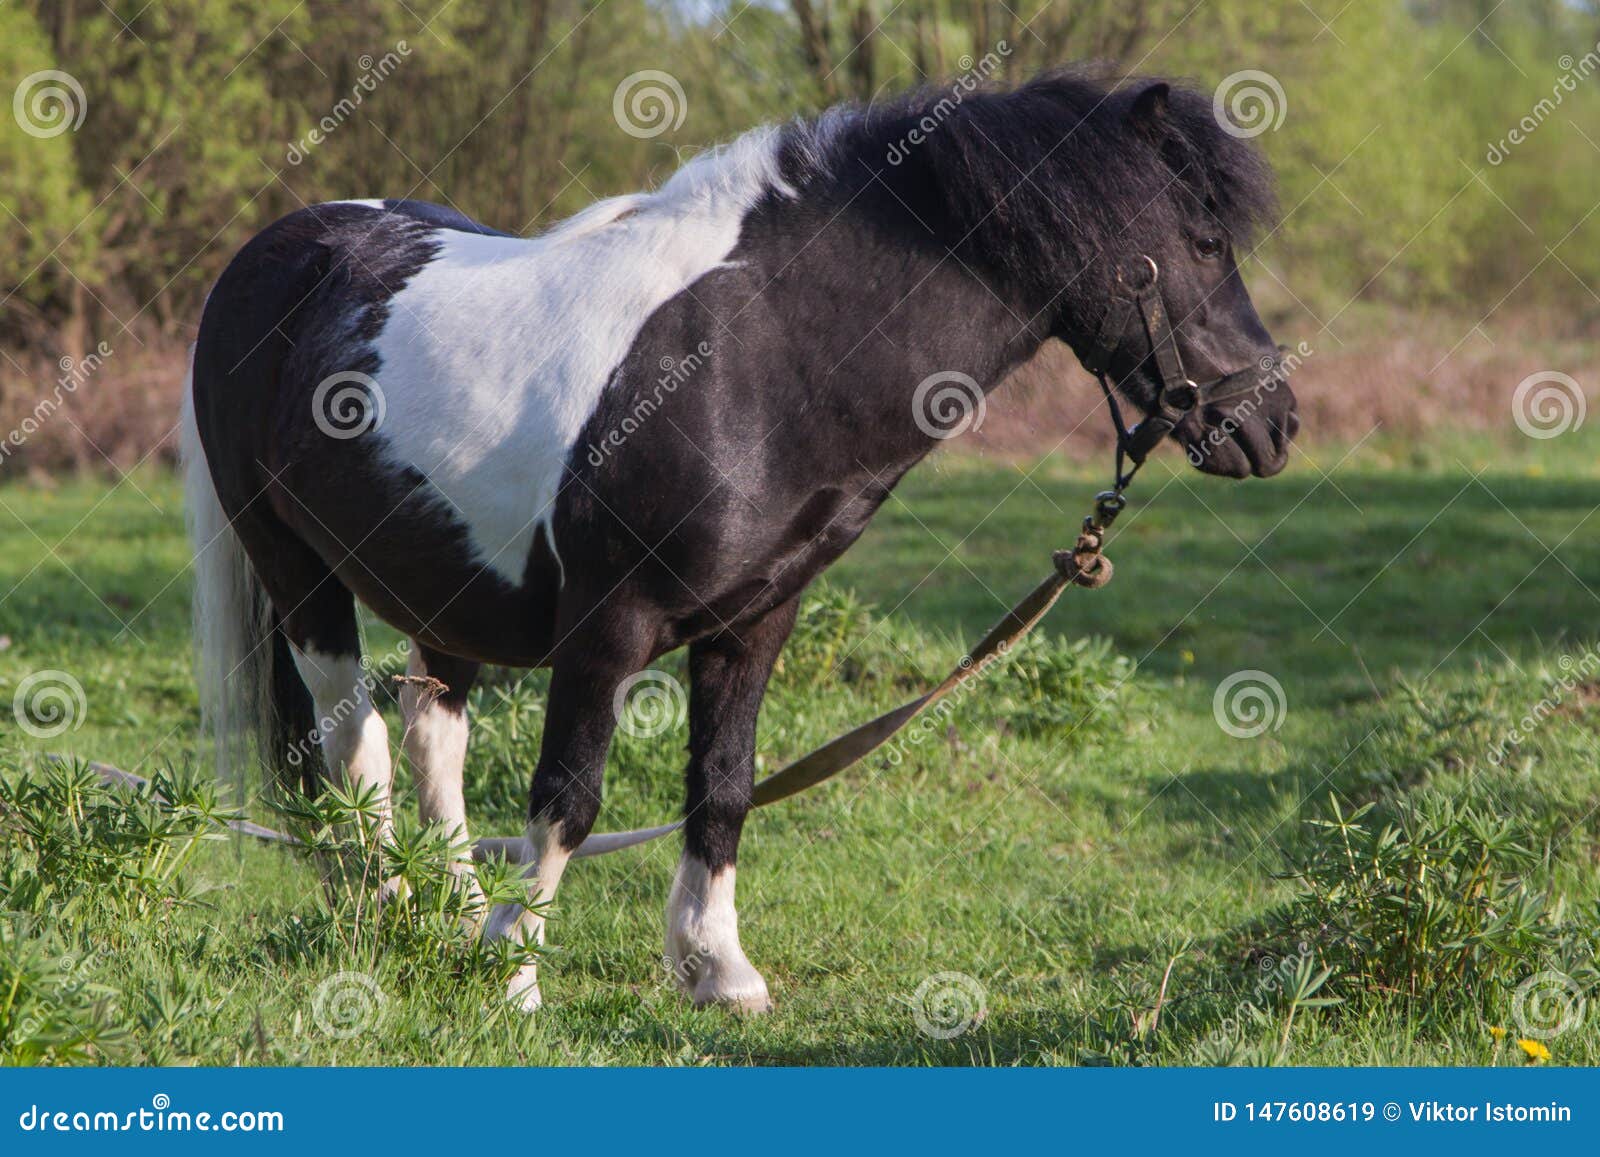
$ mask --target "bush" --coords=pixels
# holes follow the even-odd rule
[[[475,875],[464,872],[472,850],[440,824],[423,825],[408,815],[397,816],[391,833],[382,833],[376,788],[335,787],[314,798],[297,794],[277,806],[290,832],[312,853],[322,875],[325,908],[309,922],[294,916],[290,935],[278,934],[273,947],[281,959],[340,949],[375,968],[380,961],[409,979],[447,959],[458,974],[477,974],[503,989],[521,967],[537,958],[538,946],[506,940],[485,942],[479,938],[479,927],[490,906],[521,901],[527,895],[519,866],[496,861],[478,865]]]
[[[1427,999],[1446,994],[1481,1001],[1486,1010],[1535,970],[1555,967],[1591,987],[1595,979],[1595,923],[1583,927],[1565,918],[1563,906],[1550,895],[1545,851],[1521,817],[1497,815],[1474,802],[1459,803],[1432,791],[1394,802],[1392,817],[1384,820],[1373,802],[1348,810],[1333,797],[1329,817],[1308,820],[1313,836],[1287,873],[1302,889],[1282,917],[1288,932],[1297,942],[1313,945],[1337,978],[1335,986],[1347,996],[1385,994]]]
[[[108,935],[88,935],[88,929],[164,926],[176,910],[195,905],[203,892],[187,872],[202,843],[226,837],[225,823],[233,815],[220,807],[214,784],[189,771],[164,770],[139,788],[109,787],[84,764],[50,762],[31,775],[17,770],[0,773],[0,1064],[83,1064],[118,1058],[128,1043],[130,1026],[122,1010],[122,994],[100,976],[112,946]],[[90,952],[74,948],[74,937],[96,945]]]
[[[118,991],[91,978],[89,962],[67,951],[61,939],[41,926],[37,917],[0,915],[0,1065],[83,1064],[119,1054],[129,1030],[118,1009]]]
[[[220,806],[215,784],[191,770],[164,769],[139,788],[106,786],[86,764],[50,761],[34,774],[0,773],[0,910],[59,916],[74,903],[113,909],[131,918],[157,914],[194,902],[199,893],[184,872],[203,842],[228,838],[225,823],[236,816]]]
[[[995,712],[1020,734],[1032,737],[1096,736],[1117,730],[1117,709],[1127,707],[1135,665],[1132,659],[1115,653],[1108,638],[1089,638],[1068,640],[1035,633],[1015,646],[997,673]]]
[[[863,663],[855,652],[872,634],[877,621],[872,607],[859,599],[853,591],[835,586],[825,581],[814,586],[804,597],[792,632],[782,652],[775,673],[779,680],[793,688],[810,688],[842,678],[848,679],[863,674]]]

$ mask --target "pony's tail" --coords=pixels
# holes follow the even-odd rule
[[[288,643],[262,584],[220,502],[198,431],[194,409],[193,348],[184,385],[181,452],[185,471],[185,505],[194,566],[193,630],[203,729],[213,742],[217,778],[243,795],[253,786],[255,768],[266,771],[269,787],[312,791],[319,778],[320,760],[312,699],[293,663]]]

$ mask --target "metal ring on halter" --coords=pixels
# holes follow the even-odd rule
[[[1163,393],[1163,401],[1174,409],[1185,412],[1191,410],[1198,404],[1201,394],[1201,387],[1190,378],[1184,378],[1179,385],[1166,388]]]
[[[1147,255],[1141,255],[1141,261],[1149,273],[1148,280],[1142,281],[1136,285],[1130,285],[1123,275],[1122,270],[1118,268],[1116,274],[1118,283],[1130,289],[1136,293],[1142,293],[1154,288],[1159,278],[1159,267],[1155,260]]]

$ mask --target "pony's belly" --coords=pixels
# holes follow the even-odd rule
[[[463,576],[461,597],[447,602],[440,610],[424,614],[415,609],[439,592],[432,586],[402,584],[402,590],[366,581],[369,577],[341,572],[340,577],[377,616],[398,630],[432,648],[463,659],[516,667],[534,667],[548,664],[555,615],[553,606],[541,606],[524,591],[500,592],[485,590],[477,579]]]
[[[361,543],[354,551],[341,550],[336,543],[317,542],[319,550],[345,586],[384,622],[437,650],[465,659],[514,666],[543,666],[550,651],[560,589],[558,571],[548,551],[536,548],[522,573],[522,583],[514,584],[464,546],[462,528],[432,511],[420,517],[413,511],[401,511],[364,535],[347,531],[341,541]]]

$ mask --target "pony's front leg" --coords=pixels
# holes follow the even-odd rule
[[[544,944],[546,915],[542,906],[552,901],[570,856],[588,835],[598,814],[606,755],[616,723],[612,699],[618,685],[644,662],[646,652],[643,640],[615,630],[608,636],[595,631],[570,634],[553,666],[540,759],[532,781],[523,875],[528,892],[528,904],[499,904],[490,915],[484,934],[487,939],[508,938]],[[536,965],[528,964],[508,984],[508,998],[530,1012],[541,1004]]]
[[[687,772],[685,847],[672,887],[666,915],[666,954],[675,977],[697,1006],[714,1004],[746,1012],[765,1012],[772,1006],[765,980],[749,961],[740,945],[734,896],[738,846],[745,817],[751,805],[758,712],[773,665],[794,624],[798,599],[780,606],[737,634],[726,632],[691,645],[690,761]]]

